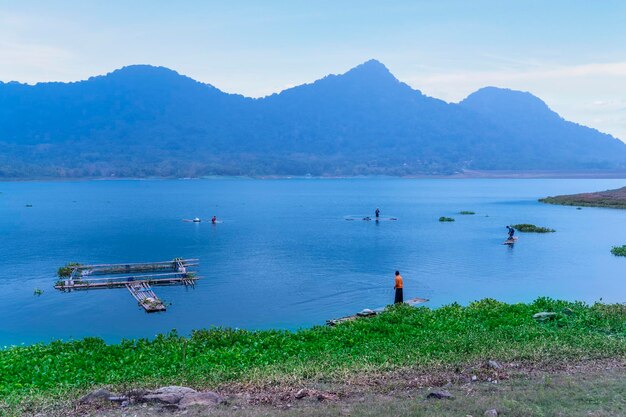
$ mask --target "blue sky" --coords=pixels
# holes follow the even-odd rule
[[[226,91],[257,97],[265,95],[333,73],[341,73],[371,58],[379,59],[401,80],[429,95],[449,101],[457,101],[482,86],[492,85],[529,91],[539,96],[565,118],[594,127],[626,140],[626,1],[605,0],[596,2],[572,0],[480,1],[372,1],[362,0],[270,1],[180,1],[148,0],[68,1],[0,0],[0,80],[34,83],[40,81],[73,81],[108,72],[126,65],[141,63],[166,66]]]

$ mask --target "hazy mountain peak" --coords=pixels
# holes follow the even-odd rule
[[[374,59],[371,59],[351,69],[342,75],[346,77],[370,80],[381,79],[392,80],[398,83],[398,81],[385,65],[379,61]]]
[[[98,79],[121,80],[133,82],[137,80],[162,80],[167,79],[171,80],[175,79],[184,78],[191,79],[184,76],[175,71],[165,67],[140,64],[137,65],[131,65],[122,67],[104,75],[90,78],[90,80]]]
[[[482,88],[471,94],[459,104],[463,106],[482,113],[492,113],[515,112],[521,114],[527,114],[532,113],[536,114],[541,113],[552,115],[556,114],[550,109],[546,103],[536,96],[528,92],[490,86]]]
[[[371,59],[353,68],[342,74],[330,74],[309,84],[305,84],[290,88],[279,93],[266,97],[271,100],[281,97],[286,97],[309,100],[310,95],[332,97],[333,101],[339,97],[353,97],[358,96],[367,99],[395,93],[399,91],[415,93],[410,87],[396,79],[386,66],[375,59]]]

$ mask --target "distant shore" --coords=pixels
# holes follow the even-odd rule
[[[618,189],[595,192],[567,195],[561,195],[539,199],[540,202],[550,204],[571,206],[611,208],[620,209],[626,209],[626,187]]]
[[[196,177],[158,176],[134,177],[103,176],[97,177],[60,177],[56,176],[44,177],[0,177],[0,182],[57,182],[90,181],[157,180],[200,180],[245,179],[277,180],[294,179],[626,179],[626,171],[603,170],[593,171],[543,171],[487,170],[468,170],[460,172],[447,174],[416,174],[397,176],[389,175],[292,175],[209,175]]]

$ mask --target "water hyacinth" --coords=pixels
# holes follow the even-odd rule
[[[623,246],[618,246],[614,247],[611,249],[611,253],[616,256],[626,256],[626,245],[621,245]]]
[[[389,307],[380,315],[344,323],[335,327],[319,326],[294,332],[279,330],[249,331],[224,328],[194,331],[188,338],[173,332],[152,339],[125,340],[118,344],[108,344],[97,337],[0,349],[0,410],[19,403],[28,396],[45,394],[49,398],[102,385],[114,387],[167,385],[173,383],[201,388],[211,388],[228,382],[299,381],[307,379],[342,380],[346,375],[357,374],[366,368],[373,373],[405,368],[431,370],[493,358],[503,361],[572,361],[585,359],[622,358],[626,355],[626,306],[557,301],[542,297],[532,303],[506,304],[489,298],[463,306],[456,303],[436,309],[398,305]],[[553,320],[537,321],[532,316],[545,311],[557,313]]]
[[[555,230],[550,228],[542,227],[531,224],[518,224],[511,226],[515,229],[521,232],[528,233],[550,233],[555,232]]]

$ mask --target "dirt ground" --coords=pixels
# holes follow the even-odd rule
[[[281,417],[302,416],[306,417],[339,416],[429,416],[435,417],[460,416],[484,416],[486,411],[495,409],[498,416],[547,416],[626,417],[626,359],[537,367],[513,363],[505,364],[483,364],[453,371],[428,374],[408,370],[364,378],[354,378],[338,383],[313,383],[297,386],[251,386],[235,385],[225,386],[217,392],[224,398],[224,403],[211,407],[191,407],[185,410],[168,410],[157,404],[132,404],[124,408],[110,403],[95,405],[77,405],[38,412],[37,417],[76,416],[105,417],[168,417],[277,416]],[[430,392],[446,390],[453,396],[449,399],[427,399]]]

